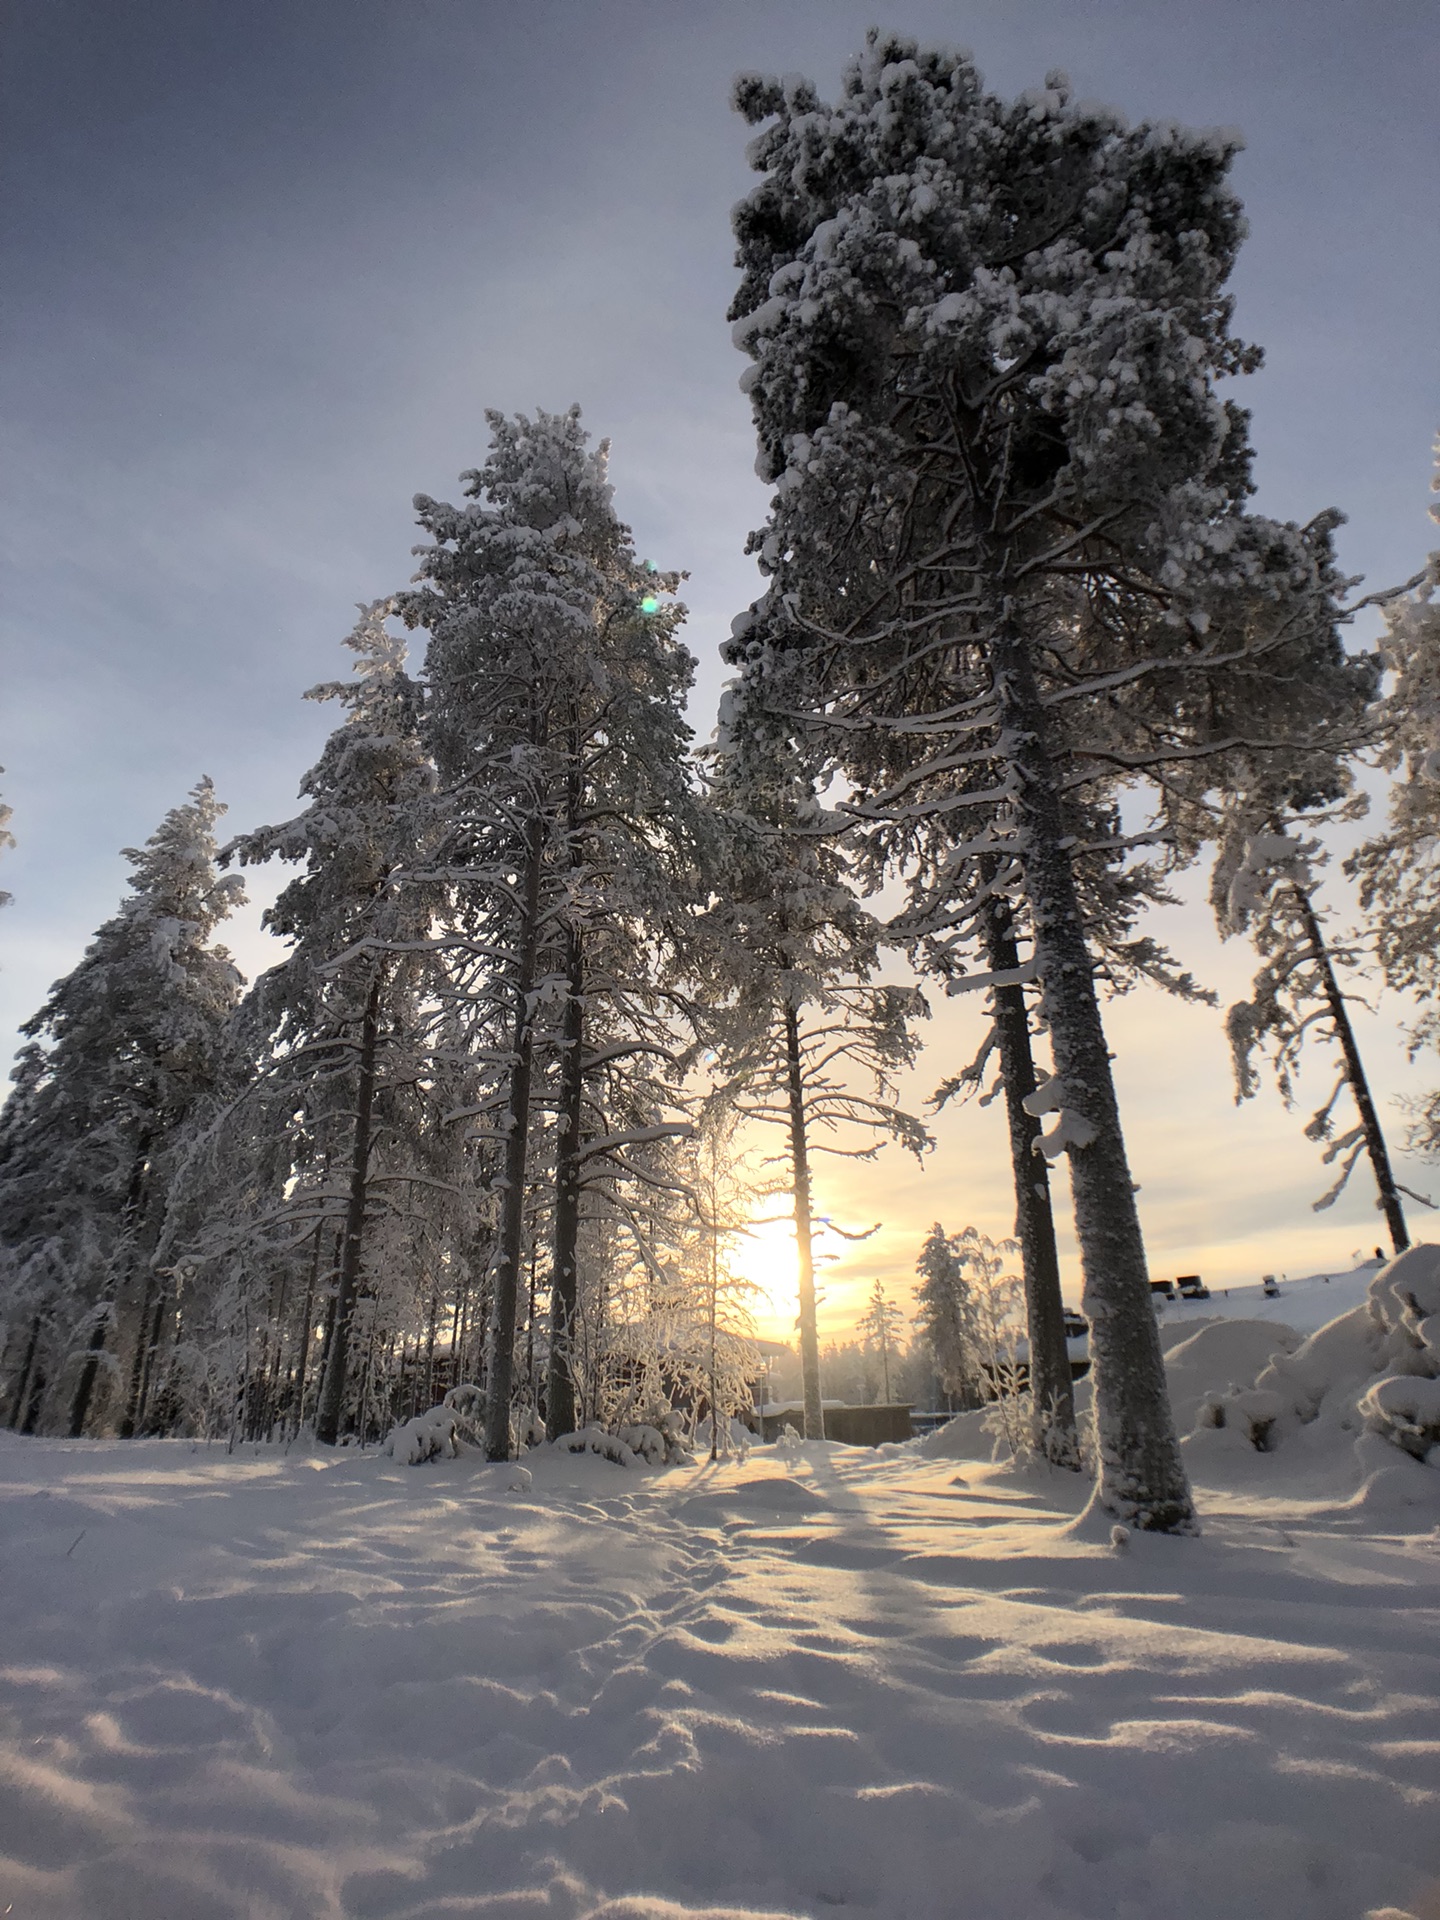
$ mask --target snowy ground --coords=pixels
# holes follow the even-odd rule
[[[1260,1283],[1214,1290],[1206,1300],[1158,1300],[1157,1307],[1164,1340],[1184,1336],[1175,1329],[1193,1330],[1210,1319],[1241,1318],[1273,1322],[1308,1335],[1338,1315],[1361,1303],[1382,1262],[1374,1259],[1352,1269],[1277,1280],[1278,1294],[1266,1295]]]
[[[211,1920],[211,1916],[437,1920],[657,1920],[681,1911],[930,1920],[1351,1920],[1387,1908],[1440,1916],[1440,1477],[1407,1458],[1402,1499],[1341,1502],[1273,1478],[1283,1457],[1215,1453],[1202,1540],[1137,1537],[1123,1550],[1074,1516],[1080,1488],[918,1449],[761,1449],[743,1465],[629,1471],[593,1457],[532,1455],[533,1486],[472,1456],[407,1470],[380,1456],[210,1452],[186,1443],[77,1443],[0,1438],[0,1911],[19,1920]]]

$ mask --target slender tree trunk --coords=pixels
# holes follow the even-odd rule
[[[1060,1275],[1046,1159],[1036,1150],[1042,1123],[1025,1109],[1024,1102],[1037,1089],[1024,988],[1017,984],[992,988],[995,1025],[1006,1104],[1027,1312],[1030,1386],[1039,1439],[1054,1464],[1077,1470],[1081,1466],[1075,1426],[1074,1397],[1064,1322]],[[1009,903],[992,893],[981,910],[988,963],[993,972],[1012,973],[1020,964]],[[986,860],[983,878],[987,885],[995,879],[999,863]]]
[[[1340,1044],[1346,1074],[1362,1124],[1367,1152],[1375,1175],[1380,1201],[1395,1252],[1402,1253],[1410,1244],[1408,1229],[1385,1143],[1343,995],[1338,984],[1323,933],[1308,892],[1297,884],[1292,889],[1299,905],[1304,928],[1319,967],[1333,1023]]]
[[[504,1461],[510,1457],[510,1404],[513,1376],[513,1353],[524,1243],[525,1201],[535,1022],[532,1000],[538,955],[540,894],[544,848],[544,822],[537,810],[528,826],[523,899],[517,937],[514,1021],[500,1228],[494,1263],[492,1321],[493,1343],[486,1415],[485,1446],[487,1460]]]
[[[114,1288],[112,1282],[93,1310],[92,1326],[70,1410],[69,1437],[75,1438],[83,1435],[103,1352],[113,1317]]]
[[[818,1344],[817,1308],[814,1277],[812,1204],[805,1111],[802,1058],[798,1012],[788,1004],[784,1011],[793,1201],[799,1284],[799,1313],[804,1435],[808,1440],[825,1438]]]
[[[29,1400],[19,1424],[19,1432],[25,1436],[33,1435],[37,1427],[48,1383],[44,1364],[37,1366],[32,1376]]]
[[[1186,1532],[1195,1529],[1194,1507],[1177,1437],[1149,1288],[1147,1264],[1082,917],[1071,867],[1056,771],[1046,746],[1045,716],[1030,656],[1008,595],[988,638],[1000,729],[1021,787],[1016,802],[1026,886],[1057,1075],[1065,1109],[1088,1125],[1089,1139],[1070,1148],[1072,1195],[1085,1279],[1084,1307],[1090,1324],[1100,1465],[1099,1500],[1117,1518],[1146,1530]]]
[[[303,1313],[303,1320],[296,1371],[293,1405],[294,1420],[293,1431],[297,1436],[303,1423],[309,1357],[314,1335],[312,1326],[315,1287],[318,1279],[323,1219],[316,1221]]]
[[[152,1270],[147,1270],[136,1331],[136,1341],[129,1374],[124,1413],[118,1428],[119,1438],[132,1438],[136,1431],[141,1385],[145,1369],[147,1338],[152,1307],[155,1276]]]
[[[440,1303],[438,1283],[432,1294],[427,1317],[424,1397],[427,1409],[435,1404],[434,1395],[434,1358]]]
[[[70,1410],[70,1437],[81,1437],[84,1431],[104,1348],[113,1317],[114,1303],[121,1280],[121,1269],[128,1273],[132,1261],[139,1214],[143,1201],[151,1136],[147,1133],[142,1139],[133,1164],[122,1215],[122,1241],[113,1258],[105,1291],[96,1306],[94,1321]]]
[[[278,1300],[273,1311],[270,1327],[266,1329],[267,1360],[260,1437],[270,1442],[281,1400],[281,1378],[284,1342],[285,1312],[289,1289],[289,1273],[282,1269],[278,1292]],[[269,1349],[273,1328],[273,1354]]]
[[[43,1323],[43,1316],[37,1313],[33,1320],[7,1424],[13,1430],[20,1427],[25,1410]]]
[[[546,1409],[548,1430],[552,1437],[575,1430],[575,1386],[572,1361],[572,1340],[578,1290],[578,1234],[581,1194],[581,1159],[584,1083],[584,970],[582,935],[572,926],[567,935],[567,996],[563,1029],[559,1095],[551,1314],[551,1336]]]
[[[143,1432],[149,1412],[152,1388],[170,1288],[168,1280],[156,1289],[147,1333],[135,1413],[135,1432]]]
[[[709,1268],[709,1382],[711,1429],[710,1462],[718,1460],[718,1291],[719,1271],[718,1180],[712,1177],[708,1196],[711,1217],[708,1236]],[[712,1163],[712,1176],[715,1170]]]
[[[369,990],[363,1015],[356,1095],[356,1114],[352,1145],[350,1181],[332,1335],[317,1408],[315,1435],[322,1444],[333,1445],[338,1441],[347,1379],[348,1344],[362,1261],[383,968],[378,968]]]

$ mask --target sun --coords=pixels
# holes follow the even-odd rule
[[[735,1236],[729,1258],[734,1271],[761,1290],[749,1302],[762,1335],[789,1340],[793,1335],[793,1325],[798,1308],[798,1268],[794,1227],[789,1221],[771,1219],[752,1225],[746,1234]]]

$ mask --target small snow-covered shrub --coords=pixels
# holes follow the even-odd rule
[[[631,1448],[618,1438],[608,1433],[602,1428],[593,1425],[557,1437],[553,1443],[556,1449],[574,1454],[591,1452],[625,1466],[634,1466],[636,1457]]]
[[[1225,1392],[1208,1394],[1201,1401],[1196,1418],[1197,1429],[1234,1429],[1240,1431],[1258,1452],[1270,1451],[1276,1423],[1286,1408],[1278,1393],[1254,1388],[1244,1389],[1232,1388]]]
[[[620,1428],[618,1438],[650,1465],[684,1464],[693,1458],[682,1436],[680,1417],[674,1414],[666,1414],[656,1424],[642,1423]]]
[[[1393,1374],[1378,1381],[1362,1397],[1357,1408],[1368,1430],[1379,1434],[1418,1459],[1424,1460],[1431,1450],[1440,1447],[1440,1378]]]
[[[458,1383],[446,1392],[441,1406],[455,1414],[458,1431],[463,1438],[475,1444],[481,1444],[487,1400],[485,1388],[473,1383]]]
[[[1387,1358],[1395,1371],[1429,1376],[1440,1375],[1440,1249],[1427,1245],[1410,1248],[1376,1275],[1369,1287],[1369,1310],[1387,1333]]]
[[[641,1423],[623,1426],[614,1435],[594,1424],[574,1432],[558,1436],[553,1444],[559,1450],[574,1453],[593,1452],[624,1466],[632,1466],[641,1461],[651,1465],[669,1465],[687,1463],[692,1457],[681,1436],[679,1415],[666,1414],[660,1424]]]
[[[743,1461],[756,1441],[755,1433],[736,1418],[722,1418],[719,1427],[717,1453],[724,1458],[737,1457]],[[712,1421],[707,1417],[698,1422],[695,1431],[693,1446],[695,1452],[709,1454],[712,1437]]]
[[[1259,1373],[1279,1354],[1291,1354],[1301,1343],[1300,1336],[1288,1327],[1264,1321],[1215,1319],[1201,1326],[1176,1343],[1165,1356],[1167,1384],[1178,1433],[1185,1435],[1198,1427],[1244,1426],[1232,1402],[1234,1394],[1251,1388]],[[1278,1406],[1270,1416],[1278,1417]]]
[[[1334,1318],[1291,1352],[1275,1354],[1250,1388],[1204,1395],[1195,1438],[1200,1440],[1203,1429],[1248,1424],[1251,1442],[1263,1451],[1301,1447],[1315,1459],[1342,1449],[1369,1475],[1393,1478],[1382,1442],[1420,1461],[1440,1457],[1440,1371],[1440,1246],[1415,1245],[1379,1270],[1370,1283],[1366,1303]],[[1392,1452],[1387,1458],[1399,1473],[1408,1473]]]
[[[384,1449],[398,1464],[417,1465],[442,1455],[456,1457],[459,1451],[457,1414],[445,1406],[439,1406],[416,1416],[393,1429],[384,1443]]]

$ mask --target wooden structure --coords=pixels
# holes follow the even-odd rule
[[[824,1406],[825,1438],[856,1446],[876,1446],[890,1442],[906,1441],[913,1437],[911,1418],[912,1408],[907,1402],[866,1406]],[[778,1439],[787,1424],[800,1428],[801,1416],[792,1408],[763,1416],[762,1442],[769,1444]]]

